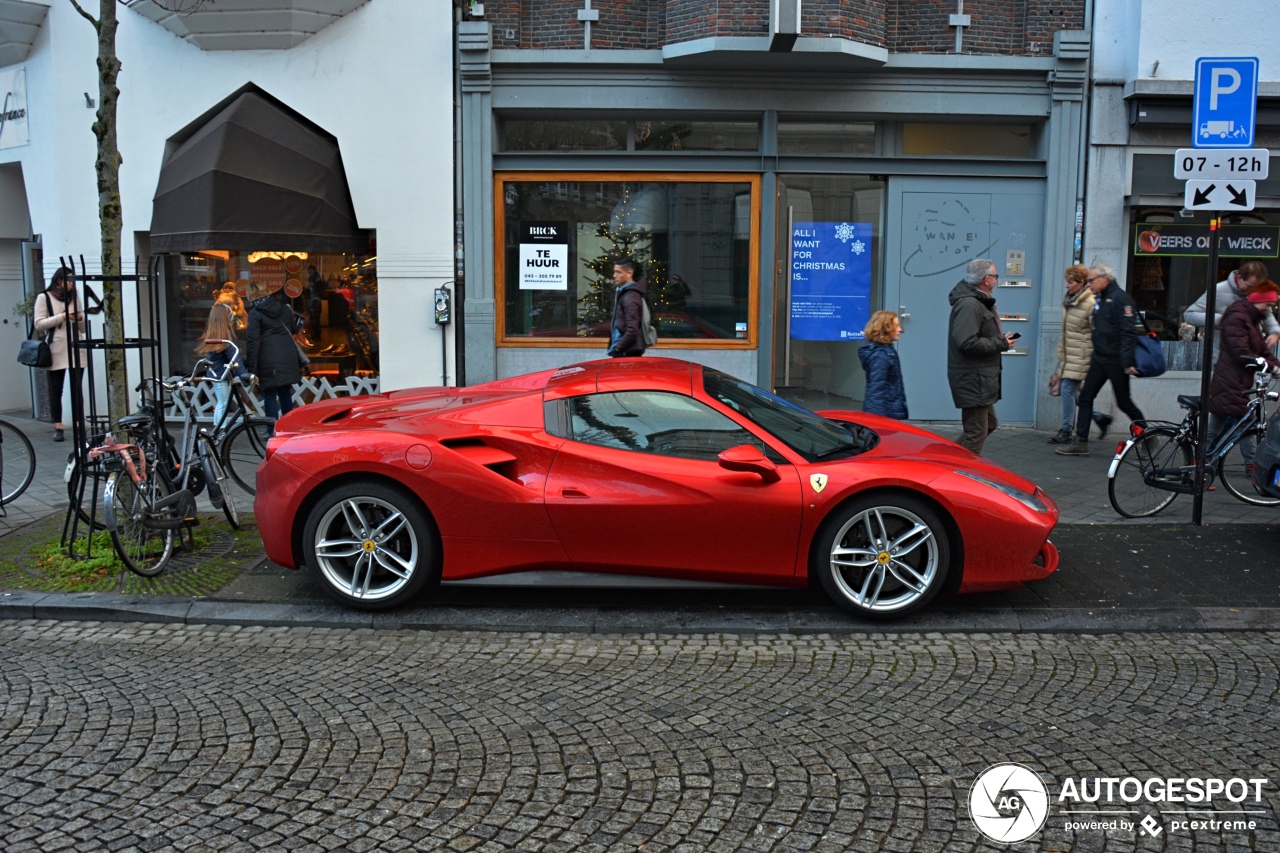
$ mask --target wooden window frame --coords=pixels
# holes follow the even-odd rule
[[[557,348],[598,347],[603,338],[572,337],[552,338],[508,337],[506,331],[505,187],[507,183],[552,182],[625,183],[630,182],[703,183],[742,183],[750,186],[750,246],[748,270],[749,295],[746,338],[712,339],[687,338],[660,340],[651,349],[688,350],[692,349],[753,350],[758,348],[762,176],[757,173],[630,172],[521,172],[494,172],[494,262],[496,345],[500,347]]]

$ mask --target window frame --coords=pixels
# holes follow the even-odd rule
[[[571,348],[598,347],[603,339],[583,337],[535,338],[508,335],[506,331],[506,211],[504,202],[506,185],[510,183],[553,182],[621,183],[630,182],[697,183],[738,183],[750,186],[750,231],[749,240],[747,334],[745,338],[709,339],[660,339],[652,349],[686,350],[691,349],[752,350],[758,348],[762,188],[763,177],[760,173],[648,172],[518,171],[494,171],[494,232],[493,256],[494,262],[495,339],[497,347],[554,348]]]

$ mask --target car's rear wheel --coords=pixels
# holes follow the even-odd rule
[[[370,481],[344,484],[325,494],[312,508],[307,517],[303,533],[304,561],[327,594],[342,604],[365,610],[387,609],[410,600],[439,579],[441,565],[434,523],[418,502],[408,494],[385,484]]]
[[[857,499],[836,510],[826,521],[815,540],[810,567],[829,596],[841,607],[865,618],[884,619],[901,616],[925,606],[943,587],[951,564],[950,546],[946,528],[936,510],[920,500],[906,494],[881,494]]]

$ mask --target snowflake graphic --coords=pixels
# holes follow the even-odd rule
[[[866,245],[860,240],[855,240],[851,245],[851,249],[854,254],[859,256],[866,251]]]
[[[835,237],[845,243],[855,235],[855,226],[843,222],[835,226]]]

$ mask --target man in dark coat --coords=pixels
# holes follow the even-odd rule
[[[301,365],[298,347],[292,335],[294,318],[292,310],[268,291],[266,287],[256,282],[250,282],[248,294],[250,299],[245,362],[250,372],[258,376],[266,415],[274,419],[294,409],[292,386],[302,381]]]
[[[611,331],[611,339],[608,355],[612,357],[642,356],[646,349],[643,327],[643,303],[647,290],[647,281],[642,277],[638,280],[634,280],[635,266],[631,258],[623,258],[614,263],[613,279],[618,288],[615,299],[615,308]]]
[[[1058,455],[1088,456],[1088,438],[1095,397],[1107,382],[1111,383],[1117,406],[1133,421],[1144,419],[1143,414],[1130,397],[1129,385],[1130,377],[1139,375],[1134,363],[1138,334],[1136,326],[1137,308],[1132,298],[1118,285],[1114,271],[1105,264],[1092,265],[1086,285],[1096,294],[1091,336],[1093,351],[1089,369],[1079,391],[1077,405],[1076,435],[1069,445],[1055,449]]]
[[[1253,287],[1245,297],[1232,302],[1223,313],[1218,329],[1221,344],[1210,387],[1209,443],[1211,447],[1217,435],[1232,428],[1247,413],[1248,399],[1240,393],[1252,387],[1254,372],[1241,357],[1264,357],[1272,370],[1280,370],[1280,361],[1273,356],[1259,328],[1276,303],[1279,289],[1271,280],[1264,280]],[[1257,444],[1256,436],[1252,432],[1244,434],[1237,446],[1251,476]]]
[[[951,308],[948,339],[948,377],[954,404],[961,409],[963,431],[959,444],[979,456],[988,436],[998,425],[994,404],[1001,398],[1001,354],[1013,347],[1013,339],[1001,329],[992,293],[999,278],[994,263],[987,259],[975,259],[968,264],[965,277],[949,294]]]

